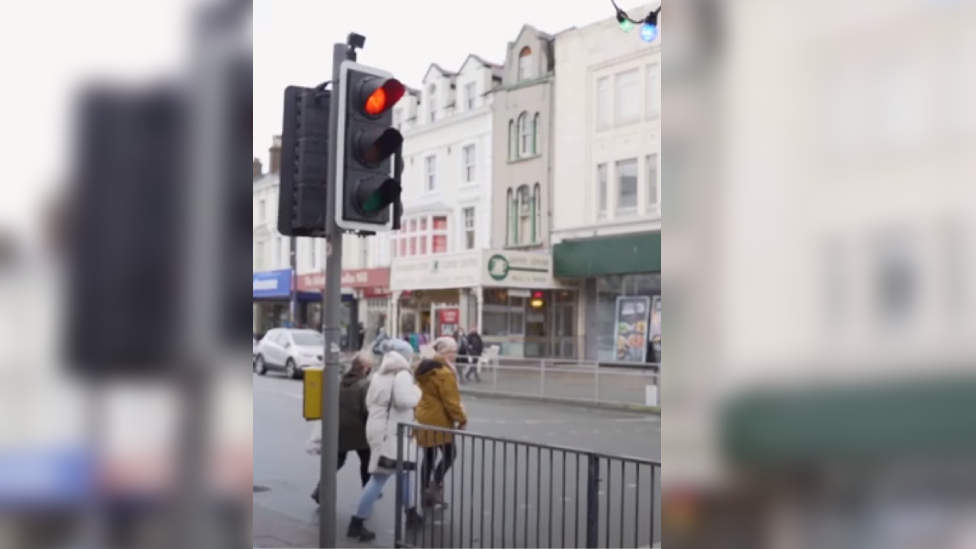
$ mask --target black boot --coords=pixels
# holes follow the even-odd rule
[[[421,527],[424,523],[424,516],[420,515],[416,508],[412,508],[405,511],[405,518],[406,528],[413,529]]]
[[[320,504],[320,490],[321,484],[317,485],[315,489],[311,495],[311,497],[316,504]]]
[[[365,527],[363,519],[353,516],[351,520],[347,533],[347,537],[358,540],[362,542],[370,542],[376,538],[376,534]]]

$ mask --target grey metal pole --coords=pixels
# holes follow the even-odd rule
[[[297,310],[297,238],[291,237],[289,240],[290,271],[291,269],[290,282],[289,323],[292,328],[296,328]]]
[[[341,64],[347,60],[356,60],[355,52],[345,44],[334,44],[329,143],[326,234],[329,245],[326,261],[326,272],[324,292],[325,342],[322,405],[322,437],[320,507],[320,548],[338,548],[336,475],[338,467],[339,408],[341,365],[340,360],[341,325],[341,287],[343,246],[341,229],[337,226],[335,200],[342,199],[338,195],[338,180],[343,175],[337,173],[336,145],[343,136],[338,135],[339,110],[344,107],[339,101],[340,72]]]

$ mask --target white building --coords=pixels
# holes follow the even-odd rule
[[[619,323],[617,307],[623,297],[646,298],[650,307],[660,303],[660,266],[662,190],[661,179],[661,40],[649,44],[642,41],[636,32],[624,33],[613,18],[592,25],[559,33],[555,42],[555,85],[553,225],[555,276],[565,281],[575,281],[583,286],[579,332],[587,357],[608,361],[620,360],[615,328]],[[649,5],[629,10],[633,17],[644,17],[653,7]],[[627,362],[644,353],[628,352]],[[651,326],[653,318],[641,325]]]
[[[394,318],[401,319],[394,328],[398,333],[431,332],[436,306],[460,311],[460,324],[468,323],[468,296],[466,286],[453,283],[451,277],[438,276],[434,286],[406,296],[401,292],[421,289],[417,287],[397,287],[398,274],[415,273],[421,263],[432,269],[446,258],[475,253],[491,247],[492,129],[491,91],[501,81],[503,67],[470,55],[458,72],[451,72],[435,64],[431,65],[423,79],[421,90],[411,90],[394,110],[394,117],[404,136],[404,172],[402,177],[404,210],[402,228],[397,234],[380,236],[379,247],[370,254],[374,261],[391,260],[391,287],[394,293]],[[410,286],[416,286],[417,279],[411,278]]]
[[[282,236],[278,230],[279,187],[280,183],[280,137],[275,137],[269,152],[270,164],[266,173],[261,163],[255,158],[252,171],[253,229],[252,237],[253,251],[252,275],[254,295],[253,330],[260,333],[271,327],[281,325],[291,317],[290,304],[292,285],[303,294],[296,312],[296,321],[305,324],[313,324],[321,320],[319,301],[312,293],[320,292],[326,263],[324,239],[296,238],[294,274],[291,259],[292,242],[290,238]],[[367,269],[369,244],[365,239],[348,236],[344,239],[343,268],[353,274]],[[353,284],[344,288],[344,300],[351,305],[346,307],[346,322],[354,324],[361,318],[366,319],[367,300],[361,299],[362,289]],[[388,274],[382,278],[386,287]],[[375,293],[383,294],[382,290]]]

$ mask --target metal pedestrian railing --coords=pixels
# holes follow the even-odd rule
[[[493,361],[474,376],[464,364],[460,365],[466,379],[463,388],[464,392],[491,396],[541,399],[547,400],[630,407],[661,407],[661,374],[653,368],[608,368],[589,363],[573,363],[542,361],[530,362],[524,361],[516,365]]]
[[[590,451],[504,439],[465,431],[449,430],[409,424],[399,424],[397,475],[407,474],[413,478],[409,488],[397,481],[395,541],[396,547],[503,548],[571,547],[588,548],[639,548],[660,545],[660,496],[661,464],[645,459],[608,455]],[[429,470],[435,487],[438,475],[433,459],[440,463],[451,450],[427,449],[407,443],[419,433],[423,442],[443,443],[457,455],[444,477],[439,489],[431,489],[426,478]],[[415,505],[424,517],[423,526],[407,525],[405,510]]]

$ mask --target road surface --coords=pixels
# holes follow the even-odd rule
[[[411,544],[432,547],[491,547],[503,545],[511,547],[585,546],[587,457],[521,448],[516,460],[516,446],[471,439],[462,445],[461,456],[445,489],[451,508],[430,513],[428,527],[410,536]],[[318,477],[318,459],[307,455],[303,449],[312,427],[301,418],[301,383],[278,377],[254,377],[254,547],[308,547],[317,545],[317,509],[309,496]],[[467,394],[465,404],[471,419],[470,432],[529,443],[569,447],[612,455],[623,455],[659,462],[661,458],[660,419],[644,415],[529,402],[476,398]],[[613,465],[609,472],[602,461],[598,499],[605,528],[600,531],[600,546],[644,547],[660,541],[660,509],[651,504],[659,499],[659,473],[645,467]],[[339,524],[344,530],[359,498],[358,459],[351,454],[345,469],[338,474]],[[392,547],[394,540],[394,486],[392,482],[368,524],[378,535],[375,546]],[[576,532],[570,526],[571,520],[580,524]]]

